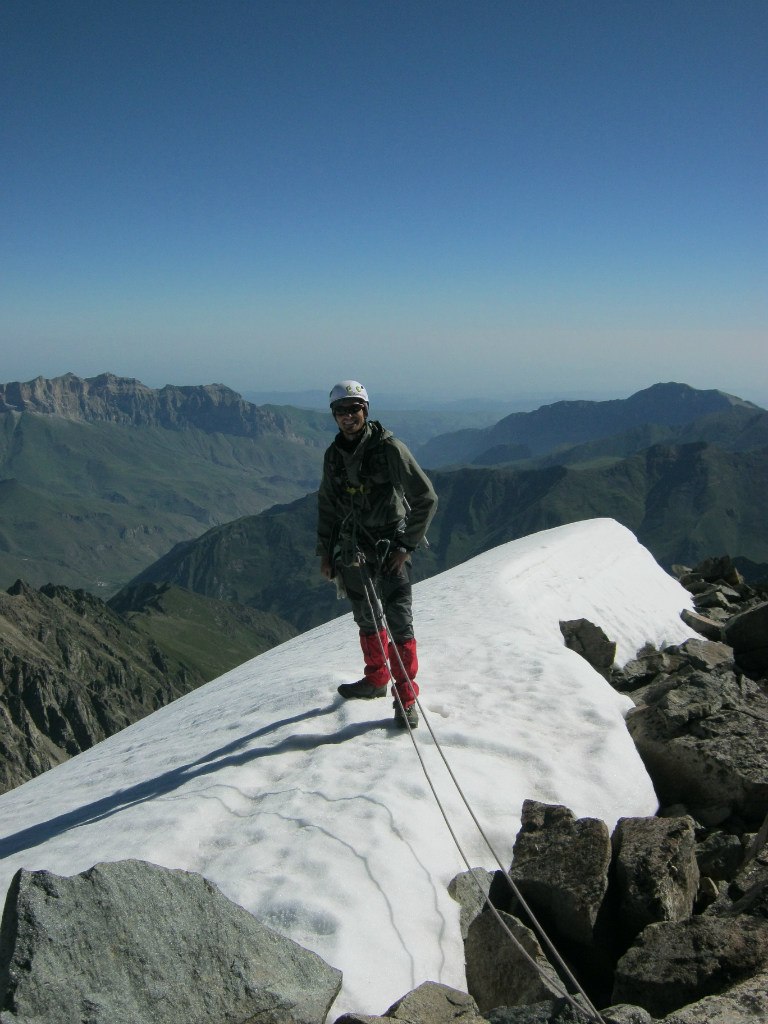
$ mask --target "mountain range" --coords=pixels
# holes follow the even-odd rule
[[[35,587],[50,581],[109,595],[178,541],[201,535],[209,527],[305,494],[318,484],[322,451],[328,440],[328,416],[295,409],[257,408],[223,385],[152,390],[138,382],[107,374],[85,380],[68,373],[63,377],[0,385],[0,581],[7,586],[19,577]]]
[[[656,444],[628,456],[572,466],[554,465],[536,469],[473,467],[431,473],[440,501],[429,534],[429,549],[418,551],[414,559],[416,579],[434,575],[502,543],[566,523],[607,516],[630,528],[662,565],[695,564],[712,554],[732,553],[745,576],[754,580],[768,575],[768,540],[764,511],[768,502],[768,447],[732,450],[704,440],[677,445]],[[277,614],[301,631],[347,610],[336,598],[335,589],[319,577],[314,551],[316,502],[313,495],[213,528],[198,539],[181,543],[138,575],[126,590],[148,583],[169,583],[210,597],[242,603]],[[740,419],[744,412],[737,406],[729,416]]]
[[[625,399],[602,401],[565,401],[543,406],[534,411],[513,413],[487,428],[470,429],[438,436],[425,444],[417,452],[423,464],[436,468],[454,464],[492,465],[529,460],[554,453],[560,454],[574,448],[604,439],[623,437],[633,438],[630,444],[644,446],[664,440],[675,441],[674,428],[688,427],[707,417],[739,410],[744,414],[738,421],[746,432],[756,428],[752,420],[762,421],[762,444],[768,443],[768,416],[758,406],[717,390],[696,390],[683,383],[656,384]],[[628,454],[625,441],[623,454]]]
[[[111,596],[179,544],[200,538],[209,530],[302,498],[318,485],[323,450],[334,432],[327,412],[252,404],[224,385],[151,389],[138,381],[107,374],[86,380],[67,373],[63,377],[0,385],[0,586],[21,578],[34,587],[50,582]],[[728,553],[760,563],[768,561],[762,528],[755,529],[753,500],[761,500],[762,455],[768,448],[768,412],[732,396],[672,383],[655,385],[624,400],[559,402],[533,411],[512,413],[491,426],[429,437],[424,410],[396,412],[396,427],[426,468],[465,466],[457,480],[441,479],[440,487],[452,504],[472,502],[471,520],[461,527],[483,535],[485,514],[472,496],[484,492],[489,521],[502,511],[492,509],[494,492],[504,491],[508,536],[592,514],[610,514],[639,532],[663,564],[727,547]],[[459,538],[445,526],[430,571],[453,564],[463,551],[483,550],[485,541]],[[679,508],[661,509],[667,489],[682,489],[695,462],[707,486],[671,502]],[[447,525],[462,517],[453,506],[440,515]],[[301,554],[298,545],[285,541],[290,564]],[[217,596],[231,584],[217,583],[204,593]],[[749,479],[742,501],[739,481],[744,473]],[[467,466],[488,473],[487,477],[468,475]],[[278,523],[273,514],[264,523],[270,531]],[[563,472],[564,468],[593,474],[586,477]]]
[[[86,380],[71,376],[0,386],[0,571],[11,588],[0,608],[2,646],[0,715],[8,725],[0,759],[11,765],[4,785],[13,785],[254,655],[348,610],[317,571],[314,486],[333,426],[327,412],[255,406],[221,385],[155,389],[107,374]],[[768,412],[736,397],[663,383],[622,401],[562,403],[507,417],[493,427],[432,438],[415,448],[426,469],[429,450],[456,455],[459,436],[466,462],[430,472],[441,501],[425,549],[413,559],[417,580],[434,575],[507,541],[576,521],[608,516],[627,526],[665,567],[728,552],[749,580],[768,577],[768,537],[763,520],[768,497]],[[112,649],[123,672],[115,686],[141,695],[147,667],[161,660],[176,683],[153,687],[151,700],[108,698],[123,710],[78,733],[95,679],[104,679],[101,666],[71,652]],[[60,617],[68,607],[66,624],[46,629],[45,617]],[[425,433],[424,409],[413,420],[415,434]]]

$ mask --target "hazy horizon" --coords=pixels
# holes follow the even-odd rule
[[[766,111],[768,7],[757,0],[586,0],[537,4],[513,0],[258,2],[196,0],[160,5],[144,0],[28,0],[0,6],[0,82],[4,99],[0,250],[0,336],[5,381],[111,372],[154,386],[222,382],[239,391],[327,390],[335,380],[355,376],[373,391],[453,398],[577,394],[622,398],[658,382],[677,381],[766,404]]]
[[[617,388],[613,390],[576,390],[512,391],[483,395],[479,393],[456,394],[435,392],[410,396],[407,390],[371,392],[373,412],[421,409],[426,412],[465,407],[469,409],[485,404],[486,419],[492,423],[494,415],[516,411],[531,411],[540,407],[560,402],[581,401],[601,402],[628,398],[640,389]],[[327,390],[323,388],[293,389],[263,389],[244,386],[236,387],[225,381],[201,381],[182,384],[172,380],[162,382],[128,377],[157,390],[167,387],[223,385],[237,392],[248,401],[261,405],[270,404],[285,405],[314,410],[324,410],[327,406]],[[749,393],[729,394],[763,407],[768,406],[768,389],[758,387]],[[686,381],[668,382],[658,381],[653,384],[676,383],[687,385]],[[86,376],[91,380],[103,374],[98,373]],[[721,388],[703,388],[699,390],[726,390]],[[0,380],[1,386],[15,381]],[[66,371],[56,377],[64,376],[75,371]],[[49,379],[46,374],[35,375]],[[28,383],[35,378],[19,382]]]

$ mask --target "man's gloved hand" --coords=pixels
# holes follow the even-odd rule
[[[390,553],[387,563],[387,569],[389,573],[396,574],[400,573],[409,556],[409,552],[401,548],[393,548]]]
[[[325,579],[330,581],[332,577],[332,570],[330,558],[326,555],[321,556],[320,571]]]

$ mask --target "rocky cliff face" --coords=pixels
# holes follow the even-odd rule
[[[118,377],[108,373],[85,379],[70,373],[52,379],[38,377],[31,381],[0,384],[0,412],[33,412],[89,422],[102,421],[177,430],[194,427],[209,433],[222,433],[238,436],[253,436],[275,433],[299,439],[290,429],[289,420],[276,409],[252,405],[235,392],[222,384],[182,387],[168,385],[158,390],[148,387],[137,380]]]
[[[49,585],[36,591],[19,582],[6,593],[0,593],[0,793],[10,789],[91,746],[204,682],[200,675],[163,654],[158,646],[140,635],[101,601],[82,591]]]

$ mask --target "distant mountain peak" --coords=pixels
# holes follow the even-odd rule
[[[678,382],[656,383],[624,399],[564,401],[542,406],[532,412],[514,412],[492,426],[434,437],[416,452],[421,461],[432,468],[470,462],[495,451],[527,451],[528,457],[538,457],[555,451],[562,446],[572,446],[617,434],[646,425],[673,427],[689,423],[701,417],[739,407],[761,412],[760,407],[715,389],[703,390]]]
[[[252,405],[229,387],[217,383],[193,386],[166,385],[160,389],[154,389],[133,378],[124,378],[107,372],[91,378],[82,378],[72,373],[52,378],[37,377],[30,381],[0,384],[0,412],[34,413],[90,422],[102,421],[141,426],[155,426],[177,430],[194,427],[209,433],[216,432],[244,436],[284,432],[283,418],[278,412]]]
[[[646,400],[650,398],[665,398],[680,401],[688,399],[699,401],[706,400],[719,403],[724,407],[728,405],[736,405],[760,409],[757,405],[718,389],[697,389],[687,384],[678,382],[665,382],[652,385],[635,393],[625,401],[640,400]]]

